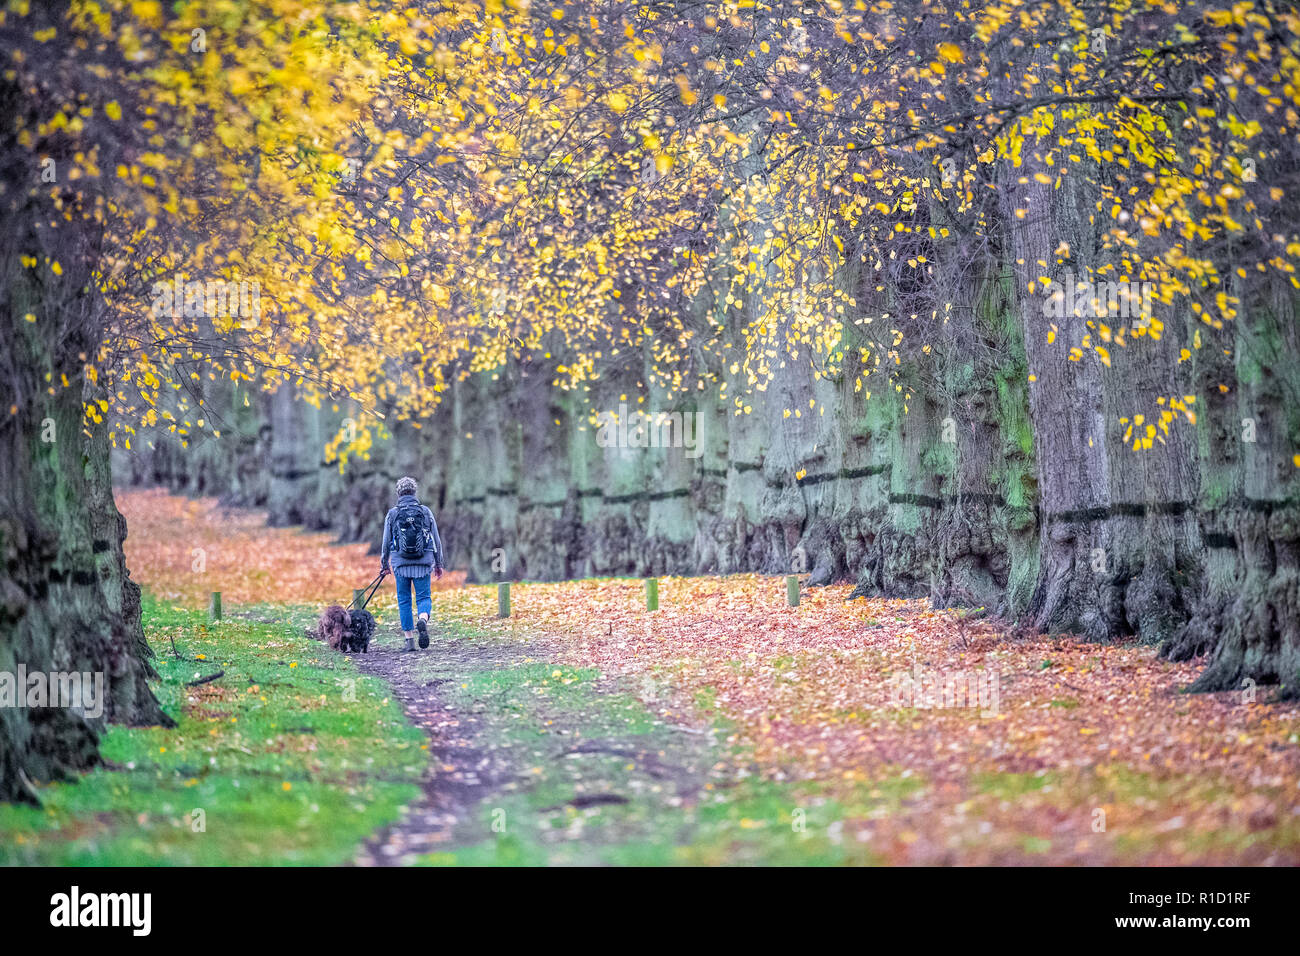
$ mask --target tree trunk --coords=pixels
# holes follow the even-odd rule
[[[270,483],[268,502],[269,523],[274,526],[303,524],[313,528],[321,526],[314,507],[321,466],[323,444],[319,411],[297,397],[295,389],[286,381],[275,390],[271,402]]]
[[[1013,619],[1025,610],[1038,569],[1038,538],[1033,441],[1027,406],[1027,373],[1023,342],[1009,279],[999,271],[1000,262],[965,250],[954,282],[948,283],[956,300],[939,345],[944,372],[940,390],[951,399],[940,437],[954,448],[952,490],[943,503],[943,511],[936,531],[931,596],[934,607],[985,606]]]
[[[1300,698],[1300,479],[1292,455],[1300,442],[1300,375],[1293,364],[1278,359],[1300,352],[1300,330],[1292,291],[1282,287],[1258,291],[1246,299],[1235,325],[1235,382],[1228,390],[1237,392],[1238,421],[1226,420],[1231,401],[1215,409],[1214,436],[1208,451],[1222,462],[1239,460],[1241,499],[1229,498],[1223,513],[1210,541],[1220,554],[1226,551],[1237,556],[1231,585],[1223,589],[1212,583],[1203,590],[1197,618],[1173,645],[1184,653],[1212,642],[1215,631],[1219,634],[1210,663],[1191,689],[1202,691],[1239,689],[1252,683],[1281,683],[1280,697]],[[1221,474],[1225,466],[1212,460],[1213,469]],[[1238,445],[1238,455],[1224,446]]]
[[[102,715],[96,701],[77,709],[65,706],[0,708],[0,800],[36,800],[31,782],[63,779],[96,763],[99,734],[106,718],[133,724],[167,721],[145,681],[151,673],[140,627],[138,594],[121,561],[122,520],[112,504],[107,440],[101,424],[88,436],[83,430],[83,369],[99,348],[102,314],[91,292],[96,249],[87,229],[57,213],[49,196],[34,191],[21,198],[17,187],[0,223],[0,340],[8,345],[0,359],[0,378],[7,388],[0,420],[0,669],[13,675],[21,664],[29,674],[79,673],[99,676],[104,692]],[[0,145],[0,156],[16,167],[1,170],[7,183],[35,182],[31,169],[20,161],[33,156],[8,139]],[[11,104],[19,98],[11,87],[0,92],[0,99]],[[35,268],[22,263],[22,256],[36,256]]]

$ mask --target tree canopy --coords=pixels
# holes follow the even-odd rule
[[[9,72],[41,108],[16,117],[18,141],[32,152],[29,175],[5,188],[48,191],[66,218],[89,217],[104,231],[96,273],[109,334],[86,370],[109,390],[86,409],[91,421],[110,417],[116,442],[163,418],[181,435],[208,426],[194,382],[224,377],[272,387],[290,376],[317,401],[351,395],[377,414],[419,418],[437,403],[449,375],[499,367],[511,354],[552,352],[561,357],[557,386],[578,387],[619,354],[648,349],[657,382],[675,391],[727,390],[726,370],[742,370],[737,414],[780,362],[810,362],[820,375],[851,371],[862,390],[898,363],[899,346],[924,347],[958,304],[973,260],[996,244],[1007,219],[1036,214],[1007,196],[1028,181],[1081,194],[1096,244],[1080,251],[1063,236],[1051,260],[1015,263],[1045,300],[1040,334],[1055,342],[1053,272],[1070,271],[1089,316],[1084,333],[1065,343],[1072,360],[1109,366],[1115,348],[1216,349],[1250,297],[1297,284],[1296,152],[1300,19],[1288,5],[1127,2],[879,3],[436,3],[398,7],[381,2],[73,2],[65,19],[59,6],[14,0],[3,14]],[[1168,395],[1161,408],[1133,408],[1138,448],[1195,416],[1195,395]],[[223,282],[254,284],[256,316],[214,301]],[[24,258],[29,269],[61,271],[54,255]],[[1145,311],[1127,302],[1128,288],[1149,290]],[[726,322],[728,310],[744,311],[738,335]],[[1098,305],[1102,282],[1125,288]],[[1190,313],[1200,326],[1184,336],[1180,316]]]

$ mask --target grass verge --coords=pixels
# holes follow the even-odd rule
[[[225,621],[209,624],[202,613],[145,598],[144,623],[161,679],[155,688],[166,711],[178,721],[176,729],[109,727],[101,751],[108,763],[74,782],[41,786],[41,809],[0,804],[0,865],[326,865],[347,862],[366,835],[397,818],[400,808],[414,799],[428,759],[423,735],[408,723],[382,681],[360,674],[351,662],[303,636],[303,627],[314,618],[311,609],[268,606],[236,609]],[[194,688],[185,684],[218,671],[225,675]]]

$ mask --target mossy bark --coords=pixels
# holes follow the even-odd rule
[[[1184,656],[1194,650],[1212,648],[1210,662],[1191,689],[1205,691],[1239,689],[1251,682],[1262,684],[1280,683],[1283,698],[1300,698],[1300,478],[1292,457],[1300,442],[1300,376],[1293,363],[1277,361],[1280,356],[1300,354],[1300,324],[1292,292],[1281,286],[1246,291],[1245,313],[1234,326],[1235,379],[1227,388],[1228,399],[1213,406],[1204,449],[1212,457],[1207,471],[1219,477],[1209,494],[1224,497],[1223,506],[1214,518],[1214,551],[1234,555],[1231,583],[1224,586],[1221,566],[1201,593],[1195,617],[1169,647],[1170,656]],[[1224,475],[1232,470],[1239,471],[1239,479]]]
[[[108,442],[102,425],[83,431],[83,395],[85,357],[97,353],[104,317],[92,288],[91,264],[97,259],[93,232],[57,214],[47,193],[35,191],[22,198],[15,192],[0,214],[0,318],[0,378],[6,386],[5,412],[0,415],[0,670],[14,675],[21,664],[29,674],[77,673],[98,676],[104,691],[102,716],[94,702],[83,699],[85,706],[0,707],[0,800],[36,800],[32,782],[64,779],[98,761],[98,740],[106,719],[136,724],[167,722],[146,682],[151,672],[140,626],[138,592],[124,570],[121,517],[112,503]],[[0,157],[20,167],[1,169],[6,182],[30,181],[31,170],[19,164],[28,153],[7,140],[0,142]],[[0,88],[0,102],[19,102],[15,90]],[[30,268],[21,258],[35,257],[39,265]]]
[[[1072,632],[1103,640],[1115,636],[1117,612],[1108,596],[1112,589],[1105,559],[1111,543],[1105,518],[1109,513],[1109,466],[1103,403],[1102,366],[1091,353],[1072,358],[1071,351],[1089,335],[1088,318],[1067,303],[1060,316],[1047,317],[1041,271],[1025,264],[1048,263],[1053,279],[1064,287],[1068,270],[1084,276],[1095,261],[1096,241],[1084,197],[1070,177],[1061,190],[1035,180],[1031,162],[1022,169],[1005,169],[1003,216],[1008,231],[1010,256],[1017,264],[1017,304],[1030,373],[1029,404],[1035,431],[1040,499],[1040,560],[1038,577],[1026,612],[1034,627],[1051,633]],[[1071,251],[1068,265],[1056,265],[1063,242]]]
[[[1027,585],[1037,574],[1036,484],[1032,432],[1027,409],[1027,370],[1022,337],[1009,280],[994,257],[981,259],[972,250],[954,285],[971,293],[955,303],[938,347],[942,363],[938,391],[950,397],[941,426],[941,443],[951,448],[951,483],[935,533],[935,553],[930,592],[934,606],[983,606],[1015,618],[1029,602]]]

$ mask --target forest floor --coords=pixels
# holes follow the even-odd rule
[[[265,527],[263,515],[148,491],[120,491],[131,573],[152,594],[146,624],[165,679],[159,692],[182,725],[176,731],[112,729],[105,750],[116,764],[72,785],[48,786],[45,811],[0,810],[0,862],[76,860],[151,862],[220,862],[241,844],[258,849],[240,862],[355,862],[361,865],[487,863],[1300,864],[1300,705],[1272,703],[1268,687],[1210,695],[1183,694],[1200,664],[1165,662],[1139,643],[1088,644],[1063,635],[1021,635],[959,612],[930,610],[924,601],[848,600],[849,585],[805,590],[799,607],[786,607],[783,579],[752,575],[659,579],[660,610],[645,612],[642,581],[619,579],[514,584],[512,618],[496,618],[496,590],[448,575],[435,585],[433,643],[427,651],[401,654],[389,588],[371,605],[381,626],[371,654],[345,658],[303,636],[315,613],[372,579],[379,564],[364,545],[333,546],[325,535]],[[209,786],[208,803],[241,808],[239,837],[201,852],[175,848],[191,787]],[[310,717],[268,714],[229,751],[230,690],[238,706],[303,707],[312,692],[297,681],[329,681],[353,692],[313,696]],[[207,669],[173,650],[220,661],[228,674],[197,694],[177,679]],[[209,628],[200,613],[211,590],[223,591],[228,621]],[[198,755],[212,756],[212,734],[224,751],[205,774]],[[221,803],[237,788],[245,803]]]

